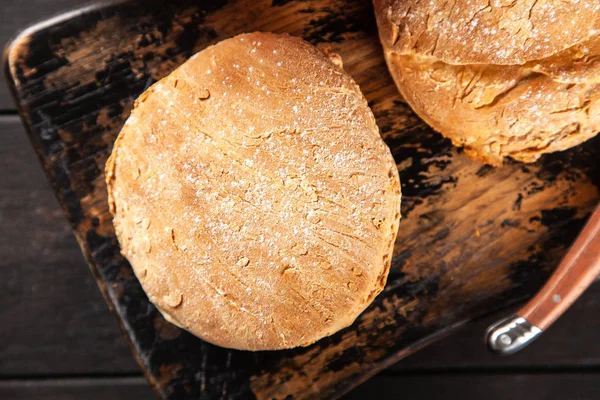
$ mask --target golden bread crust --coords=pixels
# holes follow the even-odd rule
[[[458,0],[450,3],[401,0],[375,0],[376,14],[388,67],[401,93],[417,113],[435,129],[451,139],[455,145],[462,146],[472,158],[494,165],[501,165],[504,158],[509,156],[520,161],[533,162],[543,154],[572,147],[594,136],[600,129],[600,3],[590,0],[576,2],[552,0],[526,1],[488,1]]]
[[[117,141],[106,168],[111,210],[122,253],[127,257],[150,299],[167,319],[209,342],[225,347],[253,350],[271,350],[306,345],[350,325],[382,289],[386,281],[399,219],[400,188],[397,168],[387,146],[382,142],[373,116],[355,82],[324,54],[300,39],[285,35],[256,33],[237,36],[202,51],[140,96]]]

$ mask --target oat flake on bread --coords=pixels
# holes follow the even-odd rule
[[[240,35],[203,50],[141,95],[119,136],[106,167],[110,207],[122,253],[129,260],[147,295],[169,321],[212,343],[225,347],[253,350],[271,350],[307,345],[350,325],[382,289],[386,281],[399,220],[400,188],[397,168],[387,146],[382,142],[372,113],[357,85],[341,68],[338,57],[330,57],[300,39],[285,35],[257,33]]]
[[[458,146],[464,147],[466,153],[473,158],[494,165],[501,165],[505,156],[531,163],[543,154],[569,148],[595,136],[600,129],[600,2],[596,0],[457,0],[450,1],[388,0],[374,0],[376,15],[387,64],[401,94],[423,120]]]

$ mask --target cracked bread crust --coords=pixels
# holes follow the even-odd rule
[[[117,140],[106,168],[110,207],[122,253],[129,260],[147,295],[167,320],[218,346],[249,350],[273,350],[308,345],[351,324],[385,286],[400,216],[400,187],[397,167],[375,124],[374,117],[356,83],[341,69],[338,55],[328,56],[300,39],[285,35],[257,33],[240,35],[203,50],[141,95]]]
[[[543,154],[572,147],[596,135],[600,126],[600,3],[592,0],[569,1],[543,0],[484,1],[458,0],[449,2],[406,0],[375,0],[376,15],[387,64],[400,92],[419,116],[458,146],[463,146],[468,155],[482,162],[499,166],[507,156],[523,162],[533,162]]]

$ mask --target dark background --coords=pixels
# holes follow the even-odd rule
[[[152,394],[99,292],[25,134],[2,75],[0,86],[0,238],[0,389],[0,399],[125,399],[152,398]],[[484,330],[498,315],[471,323],[453,335],[402,361],[356,389],[347,398],[358,398],[488,399],[600,399],[600,346],[597,342],[600,335],[600,285],[595,283],[562,319],[529,348],[517,355],[501,358],[488,354],[483,343]],[[21,29],[34,22],[88,3],[80,0],[0,0],[0,43],[5,44]]]

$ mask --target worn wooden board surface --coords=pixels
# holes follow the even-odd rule
[[[88,0],[28,0],[24,2],[21,0],[2,0],[0,3],[0,46],[4,47],[12,38],[16,37],[18,32],[29,25],[70,9],[81,6],[92,1]],[[14,104],[8,90],[3,71],[0,71],[0,112],[14,109]]]
[[[284,397],[292,393],[298,397],[325,396],[339,395],[377,371],[419,347],[421,341],[460,322],[533,293],[551,271],[598,198],[596,160],[598,139],[569,152],[548,156],[533,166],[514,164],[495,170],[475,164],[422,124],[401,101],[384,67],[369,2],[301,1],[174,2],[167,6],[155,2],[99,8],[21,37],[9,52],[17,95],[35,147],[105,294],[119,316],[152,383],[163,397],[177,398],[181,396]],[[107,210],[101,169],[134,97],[193,53],[213,42],[240,32],[254,30],[286,31],[303,37],[318,45],[329,45],[343,56],[347,71],[356,79],[370,101],[383,134],[399,164],[404,194],[403,219],[387,289],[353,326],[306,349],[256,354],[224,350],[207,344],[166,324],[146,299],[126,262],[119,255]]]

